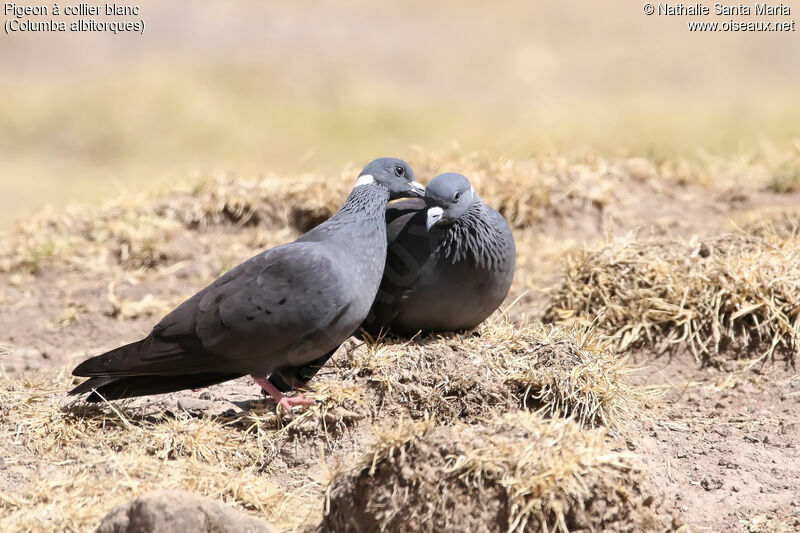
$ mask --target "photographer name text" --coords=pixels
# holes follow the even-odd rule
[[[721,16],[787,16],[791,15],[791,10],[790,6],[783,4],[756,3],[752,4],[726,4],[717,2],[712,5],[700,3],[689,4],[679,3],[657,3],[655,13],[656,15],[677,16],[708,16],[712,15]]]

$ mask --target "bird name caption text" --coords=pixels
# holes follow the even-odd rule
[[[719,2],[713,3],[644,3],[642,10],[646,16],[668,16],[675,17],[701,17],[706,20],[690,20],[686,22],[689,32],[728,32],[732,31],[785,33],[796,31],[796,20],[787,18],[792,15],[791,6],[783,3],[774,3],[756,2],[751,4],[741,3],[731,4]]]
[[[5,18],[4,30],[7,35],[19,33],[40,33],[80,32],[91,33],[98,32],[115,34],[128,33],[144,34],[146,23],[141,17],[141,6],[116,3],[94,4],[87,3],[47,4],[34,5],[5,2],[2,7]]]

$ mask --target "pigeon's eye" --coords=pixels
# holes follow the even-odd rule
[[[461,196],[461,191],[456,191],[453,196],[453,200],[454,202],[458,202],[460,200]]]
[[[405,169],[401,166],[399,165],[394,167],[394,172],[396,175],[396,176],[400,177],[404,176],[405,172]]]

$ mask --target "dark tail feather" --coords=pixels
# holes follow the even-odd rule
[[[235,372],[227,365],[217,356],[203,349],[198,339],[188,337],[164,339],[152,334],[143,339],[117,348],[84,361],[73,370],[73,375],[91,378],[70,391],[71,396],[91,392],[86,401],[94,402],[173,392],[186,389],[205,387],[243,376],[243,372]]]
[[[120,378],[108,377],[94,377],[80,384],[76,387],[69,391],[68,395],[78,395],[90,392],[94,389],[99,389],[106,385],[119,379]]]
[[[174,392],[187,389],[200,388],[216,384],[241,377],[245,374],[238,373],[204,373],[169,376],[150,375],[111,377],[93,377],[71,390],[69,395],[75,395],[92,392],[86,401],[91,402],[98,402],[104,400],[113,400],[141,396]]]
[[[116,371],[129,359],[134,359],[137,354],[141,351],[144,343],[149,341],[150,337],[116,348],[100,355],[89,358],[78,365],[71,373],[75,376],[80,376],[84,377],[95,376]]]
[[[217,373],[214,367],[219,365],[219,358],[205,351],[202,346],[186,348],[186,342],[177,342],[150,335],[148,337],[114,349],[89,359],[78,365],[72,372],[74,376],[92,377],[182,374],[186,368],[191,368],[194,373]]]

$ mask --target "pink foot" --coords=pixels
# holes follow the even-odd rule
[[[308,399],[301,395],[290,397],[285,395],[274,386],[268,379],[252,376],[255,382],[255,383],[262,387],[283,409],[291,415],[293,412],[293,408],[299,406],[307,406],[316,405],[316,401],[312,399]]]

